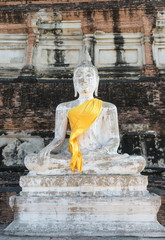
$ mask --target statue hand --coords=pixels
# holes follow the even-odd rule
[[[117,138],[111,138],[106,146],[104,146],[104,148],[108,154],[117,154],[117,150],[119,146],[119,139]]]
[[[38,153],[38,158],[43,161],[50,157],[50,152],[56,148],[59,147],[59,146],[61,143],[60,139],[59,141],[54,141],[54,140],[44,148]]]

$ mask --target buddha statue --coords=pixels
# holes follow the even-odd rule
[[[111,103],[98,100],[101,106],[98,114],[90,125],[85,131],[81,131],[81,134],[77,134],[75,138],[82,157],[83,164],[81,168],[76,168],[76,164],[70,168],[70,163],[72,156],[68,148],[69,141],[66,139],[66,135],[69,125],[69,120],[68,120],[71,109],[75,109],[77,112],[77,106],[84,106],[85,102],[92,104],[98,98],[94,98],[94,93],[96,97],[98,93],[99,78],[97,68],[92,65],[88,52],[86,55],[80,66],[75,69],[73,79],[75,94],[78,98],[72,101],[59,104],[56,109],[55,122],[55,136],[51,143],[44,148],[37,154],[30,154],[25,157],[25,165],[29,171],[29,175],[34,175],[38,174],[47,175],[70,174],[79,172],[83,174],[139,174],[145,168],[145,159],[141,156],[130,156],[127,154],[118,154],[117,151],[120,143],[118,121],[117,109],[115,105]],[[89,111],[89,118],[87,114],[86,118],[88,121],[91,116]],[[76,118],[81,120],[81,115]],[[84,124],[83,119],[81,124]]]

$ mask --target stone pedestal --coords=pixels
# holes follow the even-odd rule
[[[156,216],[160,206],[160,197],[153,194],[149,194],[146,189],[147,183],[147,177],[140,175],[133,176],[129,175],[80,175],[72,174],[70,175],[46,176],[27,176],[21,177],[20,182],[22,189],[20,196],[12,197],[10,203],[14,210],[15,214],[14,221],[5,229],[5,233],[10,235],[33,236],[66,237],[64,236],[85,237],[100,236],[104,237],[108,236],[131,237],[161,237],[165,236],[165,230],[157,221]]]

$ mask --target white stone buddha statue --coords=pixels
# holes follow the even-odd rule
[[[102,109],[100,114],[94,122],[84,133],[77,137],[77,140],[82,154],[83,164],[82,174],[138,174],[145,168],[145,159],[141,156],[130,156],[127,154],[122,155],[117,153],[120,141],[119,137],[118,118],[116,106],[112,103],[104,102],[102,104]],[[56,109],[55,122],[55,136],[52,142],[37,154],[31,154],[25,157],[25,165],[30,172],[29,175],[38,174],[46,175],[67,174],[72,174],[72,170],[70,168],[71,155],[68,149],[68,139],[66,139],[66,133],[69,125],[68,118],[68,114],[69,110],[89,100],[94,98],[94,92],[96,97],[97,96],[99,81],[98,71],[92,64],[88,56],[88,59],[84,60],[80,66],[75,69],[73,79],[75,94],[75,96],[79,95],[77,99],[72,101],[59,104]]]

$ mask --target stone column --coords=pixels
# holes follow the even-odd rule
[[[32,65],[32,61],[33,53],[34,46],[36,42],[36,35],[34,33],[30,33],[28,36],[27,43],[27,53],[26,64],[28,65]]]
[[[28,15],[27,24],[27,30],[28,34],[27,41],[27,49],[26,60],[26,64],[22,69],[20,75],[21,73],[21,77],[27,77],[32,76],[32,78],[35,78],[35,71],[34,67],[32,63],[33,57],[33,53],[34,47],[36,43],[37,39],[37,33],[35,33],[35,32],[32,25],[32,18],[31,14]]]
[[[154,64],[153,58],[152,45],[152,27],[151,18],[150,21],[148,17],[144,15],[142,19],[143,20],[144,34],[144,42],[145,60],[145,64],[143,69],[142,70],[142,74],[146,76],[152,76],[159,75],[159,72],[157,68]]]

